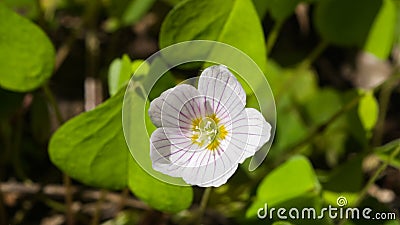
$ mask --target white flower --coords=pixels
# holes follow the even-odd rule
[[[210,67],[204,70],[200,76],[197,89],[190,85],[182,84],[168,90],[152,101],[150,105],[149,114],[152,121],[158,128],[151,135],[150,154],[153,168],[158,171],[174,177],[181,177],[189,184],[205,187],[210,186],[219,186],[227,182],[237,169],[238,163],[242,163],[245,159],[254,155],[270,138],[271,126],[257,110],[250,108],[245,108],[246,100],[246,95],[241,85],[230,71],[224,66],[219,65]]]

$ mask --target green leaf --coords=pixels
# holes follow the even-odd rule
[[[119,89],[127,84],[132,74],[131,61],[128,55],[124,54],[122,58],[123,59],[114,59],[111,63],[109,68],[108,77],[109,92],[111,96],[117,93]]]
[[[59,168],[70,176],[86,184],[97,187],[113,189],[120,189],[129,186],[134,193],[136,195],[152,207],[159,210],[174,212],[179,211],[188,207],[192,200],[192,191],[191,187],[182,187],[166,184],[152,177],[141,169],[136,163],[130,153],[126,144],[122,128],[122,104],[125,91],[122,88],[119,92],[93,110],[83,113],[76,117],[68,121],[55,132],[51,139],[49,146],[49,152],[51,161]],[[145,143],[137,143],[138,151],[149,152],[150,145],[148,141]],[[144,99],[138,95],[135,95],[136,104],[145,104]],[[136,110],[142,110],[142,107],[135,107]]]
[[[302,0],[268,0],[266,1],[267,7],[271,15],[271,17],[277,21],[283,21],[285,20],[292,15],[297,5]]]
[[[256,11],[253,6],[251,0],[215,0],[211,1],[197,0],[189,0],[177,5],[174,9],[172,9],[164,21],[160,33],[160,47],[162,48],[179,42],[199,39],[220,41],[233,46],[241,50],[252,58],[264,72],[266,68],[266,52],[264,36],[261,24]]]
[[[263,179],[257,190],[257,195],[255,200],[247,211],[246,216],[249,217],[253,217],[259,208],[264,207],[264,203],[266,203],[272,207],[281,203],[303,196],[310,196],[308,197],[316,196],[320,193],[321,187],[318,181],[312,166],[308,159],[302,156],[295,156],[274,170]]]
[[[361,99],[358,106],[358,114],[361,122],[363,126],[366,131],[370,131],[374,128],[378,118],[379,110],[379,106],[377,101],[372,91],[367,91]]]
[[[360,156],[358,156],[349,160],[348,160],[341,165],[335,168],[329,175],[327,181],[322,184],[325,190],[327,190],[339,193],[342,192],[357,192],[361,190],[363,181],[362,160],[364,159]]]
[[[345,0],[325,0],[318,2],[316,8],[314,16],[314,22],[317,30],[324,40],[337,45],[354,46],[363,47],[370,31],[372,25],[378,13],[382,3],[382,0],[351,0],[353,1]]]
[[[121,89],[121,91],[91,111],[85,112],[68,121],[59,128],[53,135],[49,144],[49,152],[51,161],[63,171],[72,177],[86,184],[93,186],[114,189],[120,189],[126,187],[128,179],[127,175],[128,163],[130,154],[125,143],[121,121],[121,107],[124,93]]]
[[[55,61],[55,52],[51,42],[43,31],[33,23],[8,9],[0,2],[0,86],[6,89],[19,92],[25,92],[33,90],[40,86],[52,75]]]
[[[342,101],[339,94],[336,90],[327,88],[319,91],[318,94],[312,96],[309,100],[305,105],[306,111],[308,115],[311,122],[316,125],[319,125],[325,122],[330,118],[337,112],[339,111],[342,105]]]
[[[154,0],[132,0],[127,7],[122,16],[122,24],[125,25],[129,25],[134,23],[141,19],[154,3],[156,1]]]
[[[397,14],[396,13],[396,8],[395,4],[393,0],[383,0],[383,4],[373,24],[365,45],[364,50],[373,54],[377,57],[383,60],[386,60],[390,54],[393,44],[395,37],[394,32],[395,34],[396,18]]]
[[[39,4],[37,4],[37,2],[30,0],[2,0],[1,2],[9,8],[16,12],[17,12],[21,15],[30,19],[36,19],[39,13]]]
[[[177,186],[166,183],[159,180],[147,174],[134,160],[130,160],[130,171],[133,171],[129,175],[129,187],[136,196],[154,208],[161,211],[175,213],[187,208],[190,206],[193,198],[193,192],[191,187],[183,186]]]

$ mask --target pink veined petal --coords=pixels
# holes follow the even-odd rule
[[[234,117],[240,113],[245,107],[246,101],[246,94],[243,88],[234,75],[230,72],[228,68],[222,65],[218,65],[209,67],[202,72],[199,79],[198,85],[198,89],[201,94],[205,95],[209,99],[211,107],[218,116],[222,117],[226,116],[226,112],[229,112],[230,117]]]
[[[192,122],[194,119],[203,117],[207,114],[211,114],[211,109],[209,105],[200,94],[196,88],[190,85],[182,84],[177,86],[165,96],[161,106],[161,122],[163,127],[179,127],[183,129],[190,129],[192,125]]]
[[[238,163],[233,163],[231,159],[228,159],[227,155],[220,155],[216,152],[207,150],[201,156],[199,155],[200,166],[183,168],[182,178],[189,184],[193,185],[197,185],[203,187],[207,187],[212,186],[217,187],[222,185],[226,183],[228,179],[232,176],[238,167]]]
[[[173,128],[159,128],[152,133],[150,140],[151,145],[150,148],[150,155],[152,163],[154,169],[165,174],[172,176],[177,176],[181,177],[181,172],[182,174],[184,168],[191,167],[197,167],[197,163],[200,162],[199,157],[205,154],[207,150],[199,148],[196,144],[192,143],[192,140],[185,137],[176,133],[168,137],[167,133],[171,133],[175,130],[170,130]]]
[[[238,162],[241,163],[247,158],[252,156],[270,139],[271,131],[271,126],[265,119],[261,113],[255,109],[251,108],[246,108],[244,111],[231,121],[232,125],[232,132],[230,136],[230,140],[229,145],[227,149],[227,154],[236,156],[239,154],[239,158]]]

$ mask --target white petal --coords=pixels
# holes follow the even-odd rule
[[[228,160],[227,155],[218,155],[215,151],[206,150],[202,157],[198,157],[202,160],[201,166],[195,167],[188,167],[184,168],[182,175],[183,179],[189,184],[203,187],[207,187],[212,186],[217,187],[222,185],[226,183],[228,179],[232,176],[238,167],[238,163],[233,163],[229,158]]]
[[[196,88],[190,85],[182,84],[177,86],[165,96],[163,103],[161,107],[161,122],[163,127],[180,127],[186,129],[190,129],[194,119],[204,117],[212,112],[209,104],[204,97],[200,94]]]
[[[150,155],[152,163],[153,168],[158,171],[171,176],[177,176],[181,177],[184,168],[189,167],[196,167],[200,166],[199,162],[202,162],[198,159],[204,155],[205,149],[201,149],[195,144],[193,144],[191,139],[181,135],[179,133],[171,134],[175,131],[170,128],[166,128],[162,127],[153,132],[150,139]],[[171,136],[166,135],[170,132]]]
[[[148,112],[150,118],[153,123],[156,127],[161,127],[162,124],[161,119],[161,109],[165,100],[165,98],[173,89],[174,88],[170,88],[162,93],[162,94],[151,102],[150,105]]]
[[[271,132],[271,126],[265,119],[261,113],[255,109],[251,108],[246,108],[243,112],[233,119],[232,126],[229,143],[226,153],[233,156],[239,157],[238,163],[241,163],[247,158],[254,155],[270,138]]]
[[[218,116],[223,117],[222,113],[223,109],[230,114],[230,117],[234,117],[240,113],[244,109],[246,102],[246,96],[245,92],[243,88],[236,78],[229,70],[226,66],[218,65],[216,66],[211,66],[204,70],[200,76],[198,84],[198,89],[200,93],[208,97],[210,102],[211,106]]]

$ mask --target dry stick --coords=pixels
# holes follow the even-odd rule
[[[3,194],[1,188],[1,183],[0,186],[0,224],[7,224],[7,217],[4,205],[4,199]]]
[[[100,220],[100,215],[101,207],[105,199],[105,197],[107,193],[107,191],[103,189],[103,190],[100,191],[100,197],[96,203],[95,207],[95,211],[93,216],[91,224],[94,225],[95,225],[99,224]]]
[[[99,44],[100,46],[100,41],[97,35],[97,24],[99,9],[99,0],[87,1],[84,23],[87,29],[85,36],[86,62],[87,68],[86,67],[85,84],[84,88],[85,90],[85,96],[84,103],[86,112],[87,111],[92,109],[102,102],[102,92],[101,88],[102,86],[100,80],[96,79],[98,76],[98,66],[100,51]],[[103,197],[101,197],[96,203],[95,213],[90,224],[95,225],[99,224],[100,220],[100,212],[103,201]],[[105,196],[106,190],[103,189],[101,192],[101,196]]]
[[[66,190],[65,186],[56,184],[50,184],[43,186],[37,183],[25,183],[9,181],[10,182],[6,182],[0,183],[0,190],[4,195],[11,194],[27,195],[31,195],[35,196],[39,193],[46,197],[47,200],[53,198],[57,199],[61,196],[65,195]],[[79,194],[82,198],[82,200],[86,202],[95,200],[99,200],[99,196],[101,196],[97,190],[85,189],[85,187],[71,186],[71,194]],[[131,207],[144,210],[148,210],[149,208],[146,204],[138,200],[127,195],[124,200],[124,204]],[[121,204],[121,197],[119,193],[113,192],[107,192],[104,198],[106,201],[111,202],[117,205]],[[59,205],[55,207],[50,207],[60,211],[65,211],[65,207],[61,207]]]

